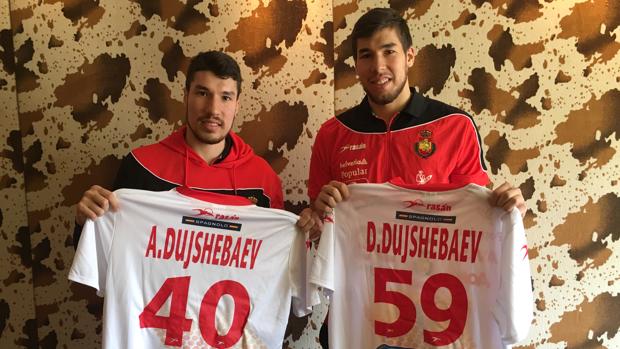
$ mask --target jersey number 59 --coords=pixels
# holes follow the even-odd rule
[[[450,321],[446,329],[439,332],[424,330],[424,342],[434,346],[441,346],[450,344],[457,340],[463,333],[465,326],[468,309],[467,295],[464,286],[457,277],[444,273],[440,273],[430,276],[422,288],[420,300],[422,309],[429,319],[439,322]],[[412,272],[408,270],[398,270],[382,268],[375,268],[374,273],[375,278],[374,303],[390,303],[399,309],[399,316],[394,322],[388,323],[375,320],[375,334],[387,337],[399,337],[404,335],[412,329],[416,321],[416,309],[412,300],[403,293],[387,290],[388,282],[412,285]],[[435,302],[435,294],[441,288],[447,288],[451,295],[451,305],[445,309],[439,308]]]

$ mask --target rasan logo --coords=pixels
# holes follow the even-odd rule
[[[211,217],[218,220],[240,220],[239,216],[232,214],[234,215],[226,215],[214,212],[213,210],[209,208],[204,208],[206,209],[193,209],[193,211],[199,212],[195,215],[198,216],[204,216]]]
[[[419,207],[423,208],[427,210],[444,212],[451,211],[452,207],[449,205],[445,203],[441,204],[442,203],[425,203],[420,199],[417,199],[413,200],[408,200],[403,202],[405,206],[405,208],[414,208]]]
[[[419,207],[423,207],[426,205],[419,199],[414,200],[404,201],[404,202],[406,206],[405,208],[409,208],[416,207],[421,206]]]
[[[208,209],[194,209],[192,210],[199,212],[195,215],[198,216],[206,216],[215,218],[215,216],[212,210],[213,209],[206,208]]]
[[[365,143],[362,143],[358,144],[348,144],[340,147],[340,153],[347,151],[351,151],[360,150],[366,149],[366,145]]]

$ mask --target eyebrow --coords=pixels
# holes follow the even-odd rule
[[[199,84],[195,84],[194,87],[196,89],[201,90],[205,90],[209,91],[210,89],[205,86]]]
[[[207,91],[211,92],[211,90],[207,87],[199,84],[195,84],[195,89],[202,91]],[[222,95],[228,96],[232,96],[232,97],[236,96],[236,92],[234,91],[224,91],[223,90]]]
[[[387,43],[383,45],[381,45],[379,49],[388,49],[396,47],[398,45],[395,43]],[[358,53],[363,53],[372,51],[368,48],[360,48],[358,51]]]

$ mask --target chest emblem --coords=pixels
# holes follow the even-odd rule
[[[422,170],[419,170],[417,175],[416,176],[416,181],[419,185],[423,185],[429,182],[432,178],[432,174],[426,175],[425,174]]]
[[[414,148],[415,152],[421,157],[426,158],[430,157],[436,150],[436,145],[432,141],[431,136],[432,138],[432,132],[428,130],[423,130],[419,132],[420,140],[414,144]]]

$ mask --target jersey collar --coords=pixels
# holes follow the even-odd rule
[[[244,197],[233,195],[224,194],[216,193],[208,191],[189,188],[184,186],[179,186],[174,189],[178,194],[200,200],[208,202],[222,205],[241,206],[250,206],[254,204],[248,199]]]

